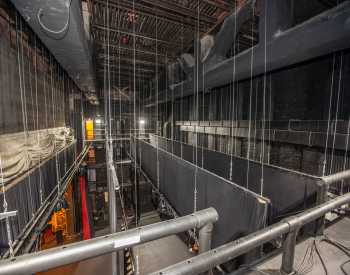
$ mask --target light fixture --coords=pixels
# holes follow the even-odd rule
[[[97,124],[101,124],[102,120],[101,122],[101,119],[95,119],[95,123]]]
[[[145,124],[145,120],[144,119],[140,119],[139,122],[140,125],[144,125]]]

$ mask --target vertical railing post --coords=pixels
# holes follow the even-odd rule
[[[294,264],[295,252],[296,240],[298,233],[299,229],[295,229],[287,234],[283,244],[282,264],[281,267],[281,274],[286,275],[294,274],[294,267],[293,269]]]
[[[198,238],[199,244],[199,252],[200,254],[208,251],[211,249],[212,236],[213,228],[213,223],[207,223],[207,224],[200,228],[199,231],[199,240]],[[205,274],[209,274],[208,275],[212,274],[212,270],[210,270]]]

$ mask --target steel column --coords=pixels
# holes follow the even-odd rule
[[[283,250],[282,261],[281,270],[282,274],[287,274],[285,275],[293,274],[294,270],[293,267],[294,263],[295,251],[296,240],[298,233],[299,230],[295,230],[287,234],[286,238],[284,241],[283,246]]]
[[[213,230],[213,225],[212,223],[208,223],[208,224],[202,227],[199,231],[199,236],[198,240],[199,244],[199,252],[200,254],[208,251],[211,249],[212,234]],[[211,270],[206,274],[212,274]]]
[[[213,229],[213,225],[212,223],[208,223],[208,224],[202,227],[199,231],[199,253],[202,253],[210,250],[211,248],[212,233]]]

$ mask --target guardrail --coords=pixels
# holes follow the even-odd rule
[[[199,228],[199,238],[200,252],[210,249],[212,231],[213,225],[218,219],[218,214],[214,208],[208,208],[183,217],[129,230],[108,235],[59,247],[0,261],[0,275],[7,275],[32,274],[38,272],[45,271],[57,267],[110,253],[126,248],[164,237],[186,231],[192,228]]]
[[[179,274],[183,275],[188,274],[198,274],[211,269],[218,265],[222,264],[250,251],[251,250],[279,237],[285,234],[285,239],[283,245],[283,252],[281,268],[281,274],[292,274],[293,270],[294,258],[297,233],[302,226],[311,222],[323,216],[328,212],[345,204],[350,203],[350,192],[348,194],[338,197],[300,214],[288,218],[275,224],[232,242],[226,244],[197,256],[176,264],[152,274],[154,275]]]

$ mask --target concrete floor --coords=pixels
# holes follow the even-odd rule
[[[314,238],[310,238],[296,245],[296,251],[294,269],[298,272],[295,274],[322,275],[326,273],[316,252],[306,254],[307,249],[313,245]],[[323,242],[319,242],[319,239],[316,239],[316,244],[321,256],[325,263],[329,275],[344,275],[340,268],[340,265],[350,259],[344,252],[330,244]],[[325,230],[325,234],[330,238],[339,242],[348,247],[350,247],[350,218],[343,218],[332,225]],[[280,274],[278,271],[281,265],[281,255],[278,255],[257,266],[256,270],[252,270],[246,273],[247,275],[276,274]],[[345,271],[350,275],[350,262],[344,266]],[[306,256],[303,264],[302,262],[305,255]]]
[[[133,251],[135,262],[136,274],[141,275],[148,274],[191,257],[193,256],[189,251],[185,243],[177,236],[169,236],[164,238],[150,242],[134,247]],[[156,211],[151,211],[153,212],[143,213],[140,220],[140,226],[154,223],[162,221]]]
[[[137,274],[142,275],[157,271],[168,266],[184,260],[189,258],[193,256],[189,251],[187,247],[183,241],[179,237],[175,236],[171,236],[150,242],[137,246],[133,249]]]

